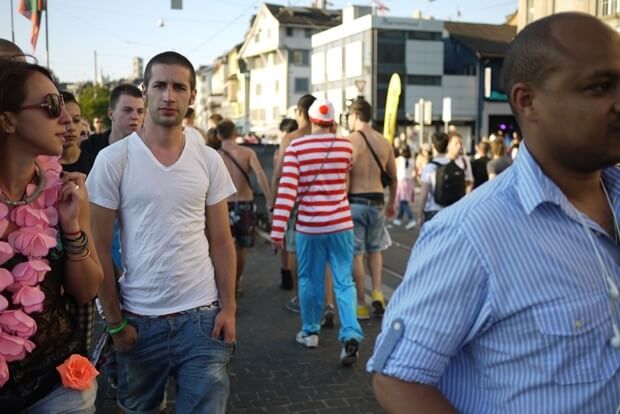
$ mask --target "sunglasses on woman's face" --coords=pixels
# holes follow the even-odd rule
[[[43,103],[24,106],[18,109],[20,111],[30,109],[41,109],[47,112],[48,116],[52,119],[59,118],[65,106],[64,100],[62,96],[58,94],[47,94]]]

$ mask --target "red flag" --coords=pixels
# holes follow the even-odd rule
[[[372,0],[372,4],[374,8],[378,8],[381,15],[385,15],[385,12],[390,10],[388,7],[379,0]]]
[[[46,4],[45,0],[20,0],[18,7],[18,12],[28,19],[32,21],[31,44],[34,52],[36,48],[36,44],[38,39],[41,17],[42,12],[46,10]]]

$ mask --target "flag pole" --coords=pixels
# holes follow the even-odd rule
[[[46,65],[49,70],[50,67],[49,46],[49,33],[48,14],[49,6],[48,1],[45,1],[45,17],[46,37]]]
[[[15,42],[14,23],[14,19],[13,4],[13,0],[10,1],[11,19],[11,40],[14,44]]]

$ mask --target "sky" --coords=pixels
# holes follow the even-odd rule
[[[196,67],[212,63],[215,58],[243,41],[251,16],[257,13],[263,1],[245,0],[183,0],[183,10],[171,10],[171,0],[48,0],[49,42],[50,66],[62,82],[92,81],[94,77],[94,54],[96,50],[98,70],[112,79],[130,76],[132,68],[132,57],[143,57],[145,64],[153,55],[166,50],[175,50],[187,56]],[[518,0],[382,0],[388,9],[385,16],[404,17],[411,16],[414,10],[420,10],[423,14],[437,19],[502,24],[506,16],[517,9]],[[0,38],[12,40],[11,3],[13,4],[13,22],[15,41],[25,52],[32,53],[30,42],[31,22],[16,11],[19,0],[0,0]],[[43,20],[35,55],[41,64],[45,64],[45,23]],[[297,0],[283,1],[273,0],[272,3],[296,6],[310,6],[312,0]],[[329,8],[338,9],[350,4],[352,0],[329,0]],[[353,4],[370,5],[370,0],[358,0]]]

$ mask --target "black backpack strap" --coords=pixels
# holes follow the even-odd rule
[[[368,147],[373,157],[376,162],[382,173],[385,171],[380,161],[380,160],[372,147],[363,131],[359,130],[355,132],[358,132],[362,136]]]
[[[247,182],[250,187],[251,188],[253,187],[252,186],[250,178],[248,174],[241,166],[232,156],[229,152],[221,148],[217,152],[221,152],[227,156],[240,171],[243,175]]]

